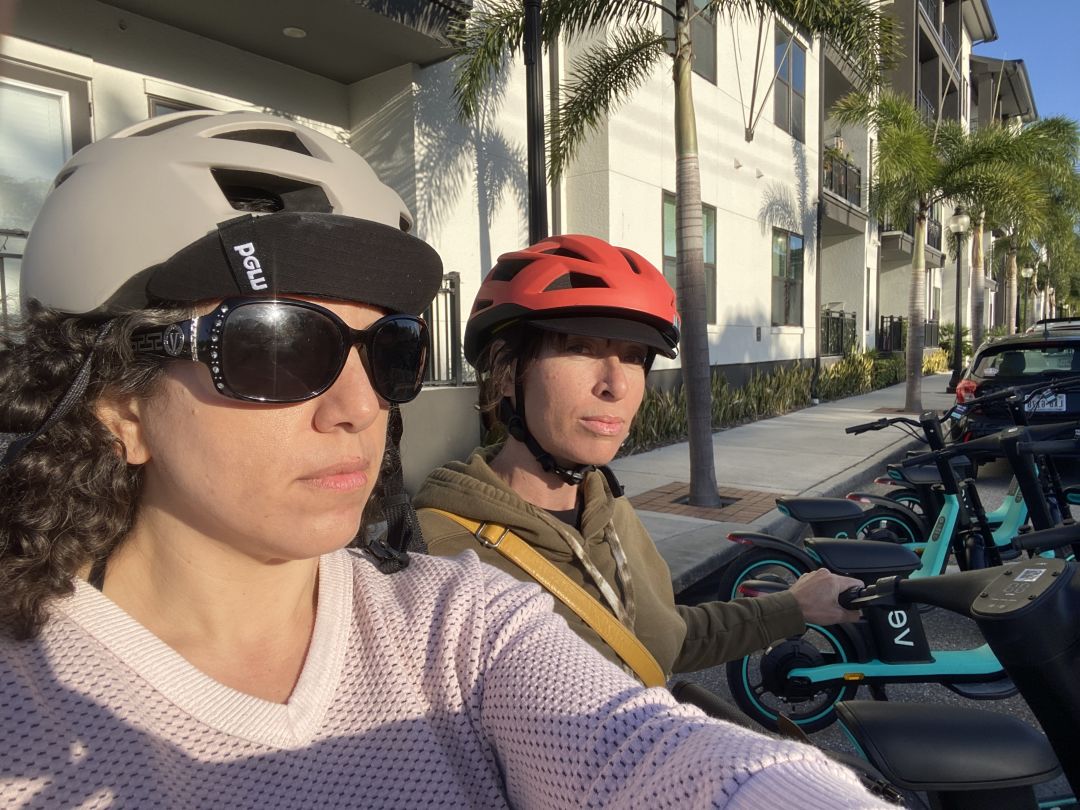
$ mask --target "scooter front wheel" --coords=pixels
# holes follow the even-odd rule
[[[775,643],[765,650],[730,662],[726,666],[727,681],[735,703],[751,718],[769,730],[777,730],[778,715],[782,714],[808,733],[825,728],[836,721],[835,703],[854,698],[859,686],[854,683],[809,684],[789,678],[788,673],[795,668],[807,668],[856,660],[856,654],[847,638],[833,628],[809,625],[805,634]]]

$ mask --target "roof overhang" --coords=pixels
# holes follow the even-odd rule
[[[1023,59],[1005,60],[972,54],[970,58],[970,64],[973,77],[989,75],[1000,77],[998,98],[996,105],[997,117],[1007,119],[1018,117],[1025,123],[1029,123],[1039,118],[1029,77]]]
[[[988,0],[961,0],[963,12],[963,22],[971,37],[973,44],[984,42],[992,42],[998,40],[998,33],[989,6]]]
[[[466,18],[472,7],[472,0],[321,0],[300,3],[293,0],[130,0],[101,0],[102,3],[347,85],[406,63],[427,65],[452,55],[447,43],[447,30],[455,21]]]

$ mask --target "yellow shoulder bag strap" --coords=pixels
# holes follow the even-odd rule
[[[528,574],[570,609],[598,634],[636,674],[647,687],[664,686],[666,679],[663,670],[639,639],[594,598],[512,531],[497,524],[475,521],[441,509],[424,507],[428,511],[443,515],[469,530],[483,546],[497,551]]]

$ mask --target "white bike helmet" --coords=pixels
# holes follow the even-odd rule
[[[21,268],[21,297],[69,314],[107,317],[158,303],[183,303],[256,291],[303,294],[369,303],[391,311],[420,314],[432,299],[441,280],[441,263],[434,249],[408,234],[412,220],[400,196],[380,181],[365,160],[346,145],[289,120],[260,113],[186,111],[141,122],[80,150],[61,170],[30,233]],[[233,263],[236,245],[254,242],[265,275],[254,288]]]

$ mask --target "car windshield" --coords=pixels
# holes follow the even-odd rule
[[[1001,378],[1033,377],[1055,372],[1080,373],[1080,352],[1075,351],[1072,346],[1056,345],[1021,346],[1013,345],[987,351],[980,356],[973,371],[975,375],[984,379]]]

